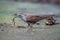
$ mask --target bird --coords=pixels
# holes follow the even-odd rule
[[[48,17],[52,16],[53,17],[55,15],[28,15],[21,13],[17,14],[16,13],[14,18],[13,19],[13,21],[15,26],[15,18],[19,18],[21,19],[29,25],[27,27],[29,31],[30,29],[32,32],[33,28],[32,30],[33,25],[37,23],[39,21],[47,18]]]

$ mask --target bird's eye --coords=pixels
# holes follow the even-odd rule
[[[23,16],[19,15],[17,16],[21,17]]]
[[[21,16],[20,14],[19,16]]]

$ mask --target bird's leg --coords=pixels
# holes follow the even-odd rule
[[[30,24],[28,22],[27,31],[28,33],[30,29],[29,30]]]
[[[15,19],[15,18],[12,19],[13,23],[13,24],[15,28],[15,22],[16,24]]]
[[[28,30],[26,31],[33,31],[32,26],[33,25],[29,23],[28,26]]]

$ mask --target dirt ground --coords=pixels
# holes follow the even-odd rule
[[[60,30],[59,32],[60,28],[60,27],[55,26],[57,25],[54,26],[42,28],[35,28],[37,29],[33,28],[34,32],[29,32],[31,31],[27,32],[27,29],[21,29],[23,28],[20,29],[16,28],[12,28],[8,30],[5,28],[4,27],[4,31],[1,31],[0,29],[0,40],[60,40]]]

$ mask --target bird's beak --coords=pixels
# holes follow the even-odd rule
[[[15,18],[13,18],[12,21],[15,22]]]
[[[12,20],[13,22],[14,27],[15,25],[15,18],[13,18]]]

